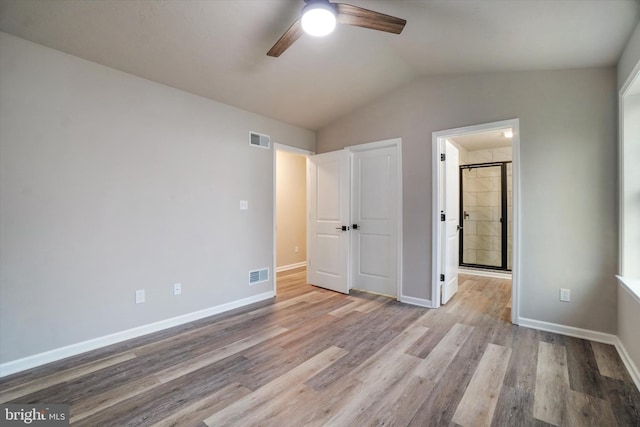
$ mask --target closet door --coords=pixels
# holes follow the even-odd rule
[[[397,297],[398,257],[398,226],[397,211],[398,185],[397,146],[354,152],[352,162],[353,167],[352,178],[352,216],[353,276],[352,283],[353,288],[394,297]]]

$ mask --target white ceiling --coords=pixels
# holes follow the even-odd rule
[[[341,25],[331,36],[320,39],[304,36],[279,58],[266,57],[266,52],[297,17],[304,2],[299,0],[0,0],[0,29],[5,32],[120,70],[218,101],[309,129],[316,130],[388,91],[423,75],[614,66],[640,16],[640,4],[635,0],[340,0],[344,2],[407,19],[408,23],[401,36]]]
[[[512,145],[512,138],[506,138],[503,134],[503,130],[492,130],[490,131],[479,132],[461,136],[449,138],[454,142],[463,148],[467,151],[485,150],[495,148],[508,147]],[[505,128],[504,130],[511,129],[509,128]]]

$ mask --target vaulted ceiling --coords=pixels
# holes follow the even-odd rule
[[[403,34],[396,35],[343,25],[324,39],[305,35],[279,58],[267,57],[266,52],[299,15],[304,2],[296,0],[0,0],[0,30],[73,55],[224,103],[316,131],[343,115],[399,86],[425,75],[614,66],[640,16],[640,3],[634,0],[338,0],[403,18],[408,21]]]

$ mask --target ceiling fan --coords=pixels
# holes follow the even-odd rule
[[[301,16],[292,24],[268,52],[267,56],[278,57],[305,33],[317,36],[326,35],[334,30],[336,23],[350,25],[397,34],[401,33],[405,26],[406,20],[355,6],[341,3],[332,3],[327,0],[304,0],[306,4],[303,8]]]

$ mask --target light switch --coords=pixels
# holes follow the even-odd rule
[[[241,200],[240,203],[240,210],[248,210],[248,201],[245,200]]]

